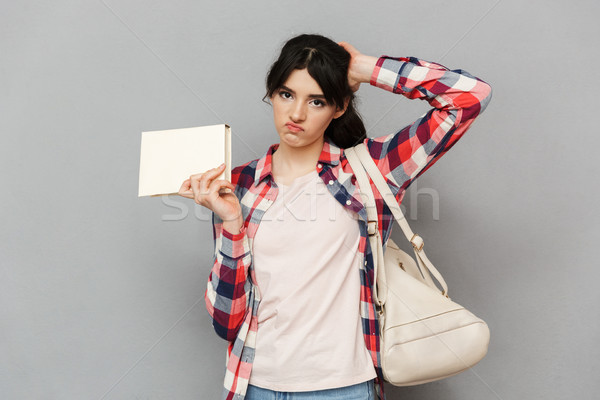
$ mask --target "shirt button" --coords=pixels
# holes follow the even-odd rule
[[[329,180],[328,184],[331,185],[335,184],[334,183],[334,181],[333,180]]]
[[[322,164],[319,163],[317,166],[320,170],[322,168]]]
[[[369,263],[366,261],[365,260],[364,265],[367,265]]]
[[[347,205],[351,205],[352,204],[351,200],[347,200],[346,203]]]

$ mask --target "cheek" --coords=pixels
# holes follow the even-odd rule
[[[282,106],[274,102],[272,104],[272,109],[273,115],[275,120],[279,120],[281,117],[282,111]]]
[[[318,117],[319,125],[325,128],[330,124],[333,119],[333,113],[327,112],[328,113],[323,113]]]

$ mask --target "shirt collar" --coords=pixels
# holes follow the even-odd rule
[[[272,156],[279,146],[277,142],[276,144],[271,145],[264,156],[258,160],[255,172],[254,186],[256,186],[263,180],[270,176],[272,177]],[[323,146],[318,163],[334,166],[338,165],[340,160],[341,150],[330,138],[326,137],[325,138]]]

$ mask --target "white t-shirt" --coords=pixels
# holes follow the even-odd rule
[[[356,214],[344,208],[329,192],[316,171],[297,178],[288,186],[278,183],[279,191],[276,199],[263,216],[253,241],[253,263],[261,300],[258,310],[258,326],[255,355],[249,384],[277,391],[303,391],[320,390],[357,384],[376,377],[374,365],[364,341],[359,310],[361,285],[359,270],[361,259],[358,249],[360,237]]]

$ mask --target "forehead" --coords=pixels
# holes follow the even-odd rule
[[[323,95],[323,91],[315,79],[309,74],[307,69],[294,69],[290,74],[287,79],[283,85],[293,90],[299,94],[310,94],[317,95],[315,94]]]

